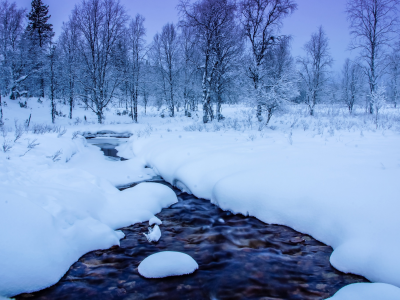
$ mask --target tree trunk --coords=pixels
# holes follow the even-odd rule
[[[69,118],[72,119],[73,109],[74,100],[73,95],[73,83],[70,83],[70,88],[69,105],[70,110],[69,114]]]
[[[216,113],[217,117],[216,115],[218,121],[219,121],[223,120],[222,109],[222,96],[220,91],[218,88],[217,93],[217,102]]]
[[[4,125],[3,124],[3,112],[2,105],[2,101],[1,92],[0,94],[0,126]]]
[[[40,80],[40,97],[44,98],[44,79],[43,76]]]
[[[261,104],[257,104],[257,111],[256,115],[259,122],[262,122],[263,121],[262,112],[262,106]]]
[[[267,112],[268,112],[267,116],[267,120],[265,125],[268,125],[272,116],[273,112],[274,111],[270,108],[268,108]]]
[[[101,124],[102,124],[103,120],[103,116],[102,109],[97,108],[99,109],[98,110],[96,114],[97,114],[98,119],[98,123]]]

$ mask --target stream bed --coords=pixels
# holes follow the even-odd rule
[[[81,257],[57,284],[39,292],[18,295],[15,299],[124,299],[128,300],[155,299],[253,299],[271,300],[293,299],[327,299],[348,283],[369,282],[363,277],[339,272],[330,265],[329,258],[333,249],[310,237],[285,226],[266,224],[252,217],[237,215],[224,211],[207,201],[182,192],[162,180],[154,181],[171,187],[177,195],[179,202],[161,211],[157,216],[163,223],[160,227],[162,236],[158,243],[149,243],[144,235],[148,230],[148,221],[120,229],[126,234],[120,245],[109,249],[93,251]],[[166,250],[183,252],[192,256],[199,263],[199,268],[194,274],[160,279],[147,279],[140,276],[137,269],[140,262],[149,255]],[[116,151],[103,151],[106,155],[110,155],[119,160]],[[107,149],[113,149],[109,144]]]

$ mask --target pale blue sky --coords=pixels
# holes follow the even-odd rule
[[[334,71],[339,71],[346,57],[350,57],[351,53],[347,49],[350,39],[347,20],[345,12],[346,0],[297,0],[299,8],[293,15],[285,20],[282,33],[287,34],[291,34],[293,38],[292,51],[294,56],[303,55],[302,48],[304,44],[310,37],[311,33],[315,31],[319,25],[323,26],[329,38],[330,42],[331,53],[335,61],[334,66]],[[151,41],[155,33],[157,33],[166,22],[178,22],[178,14],[176,8],[179,0],[121,0],[121,2],[127,9],[130,15],[133,16],[139,13],[145,16],[146,20],[145,25],[147,29],[147,41]],[[59,34],[63,21],[67,20],[69,14],[73,8],[81,0],[43,0],[48,5],[52,16],[51,21],[57,36]],[[31,0],[16,0],[17,4],[29,9]]]

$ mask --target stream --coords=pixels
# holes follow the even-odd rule
[[[131,300],[154,299],[255,299],[269,300],[296,299],[326,299],[333,295],[341,288],[348,284],[368,281],[363,277],[339,272],[330,265],[329,258],[333,249],[309,236],[285,226],[266,224],[253,217],[247,217],[224,211],[207,201],[182,192],[164,181],[156,179],[152,181],[169,186],[177,195],[179,202],[161,211],[157,216],[163,223],[160,227],[162,234],[159,243],[149,243],[143,234],[148,232],[148,222],[139,223],[120,229],[126,234],[119,247],[115,246],[109,249],[93,251],[81,257],[57,284],[39,292],[18,295],[15,299],[120,299]],[[183,252],[192,256],[199,263],[199,268],[194,274],[160,279],[147,279],[140,276],[137,269],[140,262],[149,255],[166,250]],[[117,155],[116,145],[124,141],[121,139],[110,143],[106,140],[89,142],[99,146],[110,159],[121,160]]]

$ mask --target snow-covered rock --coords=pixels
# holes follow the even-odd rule
[[[149,227],[149,234],[143,233],[146,237],[149,242],[158,242],[161,237],[161,231],[158,225],[155,225],[153,228]]]
[[[184,253],[171,251],[165,251],[150,255],[141,262],[138,268],[139,273],[143,276],[147,278],[162,278],[172,276],[177,276],[190,274],[198,269],[198,265],[196,261],[190,256]]]

